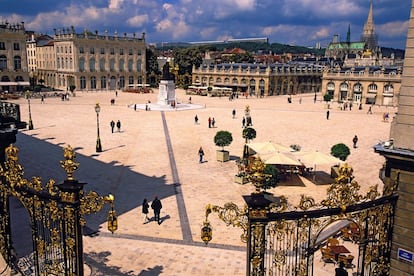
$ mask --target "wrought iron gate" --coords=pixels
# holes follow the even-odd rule
[[[241,239],[247,241],[247,275],[314,275],[314,266],[317,256],[324,262],[329,262],[342,267],[349,268],[358,275],[389,275],[391,248],[391,240],[395,207],[398,197],[395,191],[399,180],[397,175],[395,180],[384,183],[383,195],[379,194],[375,185],[364,195],[359,194],[360,186],[352,177],[352,168],[345,164],[339,170],[340,174],[334,184],[330,185],[327,191],[327,198],[317,203],[313,198],[303,195],[298,206],[289,205],[285,197],[275,197],[271,194],[260,191],[260,183],[264,179],[262,167],[256,164],[258,170],[250,172],[250,180],[257,188],[256,192],[248,196],[244,196],[247,206],[243,209],[239,209],[234,203],[228,203],[223,207],[207,205],[206,210],[206,218],[202,232],[202,238],[207,244],[212,238],[212,232],[207,216],[212,212],[217,212],[219,216],[227,225],[240,226],[244,231]],[[330,249],[343,247],[335,247],[328,243],[336,241],[353,243],[357,248],[355,255],[349,254],[332,253]]]
[[[62,184],[56,184],[52,178],[44,185],[39,177],[34,177],[29,180],[25,179],[23,167],[18,163],[18,149],[10,145],[6,150],[7,159],[0,169],[0,198],[1,202],[0,239],[0,251],[8,264],[12,264],[13,260],[12,247],[12,237],[13,233],[10,224],[9,198],[13,196],[17,198],[28,212],[32,231],[34,275],[84,275],[83,265],[82,228],[85,223],[83,215],[98,212],[106,202],[111,204],[111,209],[108,216],[108,229],[112,232],[116,230],[117,226],[116,216],[113,207],[114,196],[101,197],[94,191],[84,194],[83,187],[85,183],[79,182],[73,178],[74,171],[78,168],[79,164],[75,162],[75,154],[70,146],[64,149],[64,160],[60,162],[67,175],[67,179]]]

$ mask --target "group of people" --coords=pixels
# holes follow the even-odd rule
[[[121,123],[119,119],[116,124],[115,123],[112,119],[112,121],[110,123],[112,133],[114,133],[115,125],[116,125],[118,132],[122,131],[121,130]]]
[[[145,197],[142,204],[143,224],[150,222],[150,218],[148,216],[149,211],[149,207],[151,206],[154,212],[154,221],[155,221],[160,225],[162,221],[161,222],[160,213],[162,208],[162,204],[160,200],[159,200],[157,196],[155,196],[154,199],[150,206],[149,203],[148,201]]]
[[[208,127],[210,128],[214,128],[215,126],[215,118],[213,117],[214,118],[209,117],[208,120]]]

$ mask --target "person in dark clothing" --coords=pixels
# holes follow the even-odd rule
[[[246,122],[246,121],[245,117],[243,117],[242,122],[242,126],[244,129]]]
[[[203,160],[204,152],[202,147],[200,147],[198,152],[199,156],[199,163],[203,163]]]
[[[119,133],[121,130],[121,123],[119,119],[116,124],[118,131]]]
[[[144,216],[143,220],[143,224],[147,223],[149,220],[148,216],[149,210],[149,204],[146,198],[145,197],[142,204],[142,208],[143,218]]]
[[[161,202],[156,195],[151,205],[151,207],[154,211],[154,220],[158,222],[158,224],[161,224],[160,216],[160,212],[162,208],[162,206]]]
[[[328,110],[327,109],[326,115],[326,119],[329,120],[330,111]]]
[[[358,139],[357,135],[355,135],[352,141],[353,141],[353,148],[357,148],[357,145]]]
[[[211,122],[212,124],[211,118],[210,116],[208,119],[208,127],[211,128]]]
[[[112,134],[114,132],[115,122],[112,120],[110,123]]]
[[[233,120],[235,118],[236,114],[236,110],[234,109],[233,108],[232,114]]]
[[[196,114],[194,118],[195,124],[198,124],[198,117]]]

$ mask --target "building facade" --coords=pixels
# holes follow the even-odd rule
[[[322,81],[322,94],[328,93],[333,97],[333,101],[342,102],[349,102],[367,104],[371,104],[391,106],[396,106],[398,103],[398,97],[401,86],[402,67],[372,67],[338,68],[328,68],[327,66],[323,72]]]
[[[30,86],[26,52],[26,39],[24,23],[12,24],[7,22],[3,23],[0,23],[0,92],[8,92],[23,91],[24,87]]]
[[[44,80],[46,85],[59,89],[68,90],[71,86],[75,86],[77,90],[108,90],[123,89],[129,85],[142,84],[146,84],[146,53],[145,34],[143,33],[141,37],[128,37],[125,32],[122,37],[116,33],[111,37],[106,31],[104,35],[94,34],[86,31],[81,34],[77,34],[73,27],[56,32],[53,38],[54,62],[49,59],[48,50],[50,45],[44,45],[42,52],[42,68],[38,67],[37,77]]]
[[[323,71],[323,66],[312,64],[295,64],[273,64],[269,65],[249,64],[203,64],[199,67],[192,70],[192,85],[213,86],[232,88],[234,92],[238,92],[247,93],[252,96],[261,96],[284,95],[306,93],[319,91],[321,84],[321,79]]]

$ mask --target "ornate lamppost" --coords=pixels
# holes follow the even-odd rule
[[[102,147],[100,138],[99,121],[100,106],[98,102],[95,106],[95,111],[97,115],[97,135],[96,148],[96,152],[102,152]]]
[[[27,90],[26,93],[26,97],[28,101],[29,118],[29,121],[28,126],[29,130],[33,130],[34,128],[31,115],[31,107],[30,102],[31,94],[29,90]]]

